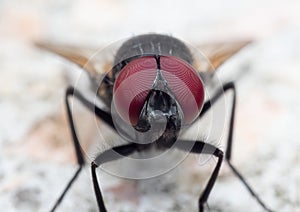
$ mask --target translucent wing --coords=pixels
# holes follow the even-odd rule
[[[109,48],[100,49],[84,47],[69,46],[63,45],[39,42],[34,44],[40,48],[56,54],[64,58],[77,65],[83,69],[87,72],[90,78],[94,88],[92,89],[96,89],[97,94],[108,107],[110,106],[110,102],[112,98],[112,93],[113,81],[114,77],[111,70],[113,65],[113,57],[118,47],[117,45]]]
[[[40,48],[56,54],[61,56],[69,61],[74,63],[86,71],[87,71],[91,78],[94,79],[98,78],[100,74],[101,75],[110,70],[112,62],[111,63],[112,59],[109,60],[109,59],[102,54],[103,58],[97,58],[97,59],[93,57],[98,50],[98,49],[94,48],[70,46],[55,44],[40,42],[36,42],[35,45]]]
[[[226,61],[234,55],[251,42],[250,40],[243,40],[245,41],[225,42],[221,42],[205,44],[197,46],[197,47],[204,55],[209,61],[211,65],[207,67],[205,67],[205,71],[213,72],[215,70]]]

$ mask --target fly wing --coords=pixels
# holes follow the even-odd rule
[[[111,61],[107,61],[99,60],[92,59],[94,54],[97,52],[97,49],[90,48],[84,47],[68,46],[43,42],[36,42],[35,45],[40,48],[56,54],[61,56],[69,61],[74,63],[86,71],[92,79],[96,79],[97,78],[108,70],[108,66],[111,66]]]
[[[217,68],[243,48],[251,42],[250,40],[246,40],[242,41],[230,42],[225,42],[211,43],[198,46],[196,47],[206,56],[210,63],[210,66],[206,68],[208,72],[215,72],[213,71],[218,69]]]
[[[113,79],[114,77],[112,71],[113,60],[112,56],[115,55],[111,53],[110,49],[102,49],[99,51],[96,49],[83,47],[69,46],[39,42],[34,44],[40,48],[56,54],[64,58],[77,65],[86,71],[94,85],[97,90],[97,94],[109,108],[111,102],[112,96]]]

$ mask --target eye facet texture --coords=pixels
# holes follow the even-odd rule
[[[114,104],[118,113],[127,123],[131,123],[133,126],[137,124],[141,110],[145,103],[147,96],[153,85],[157,72],[158,67],[160,67],[162,74],[165,79],[170,90],[174,95],[182,110],[184,115],[184,123],[189,124],[199,115],[204,99],[204,89],[203,84],[199,76],[192,66],[182,60],[172,56],[160,56],[159,65],[156,58],[152,56],[146,56],[144,57],[138,58],[128,63],[122,70],[116,80],[114,87]]]

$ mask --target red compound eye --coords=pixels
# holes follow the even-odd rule
[[[145,103],[148,94],[154,82],[157,72],[157,60],[153,57],[142,57],[132,61],[123,68],[115,82],[114,91],[114,101],[115,107],[120,116],[127,122],[136,125],[138,121],[141,110]],[[160,66],[163,76],[166,80],[171,91],[175,96],[183,112],[184,116],[185,124],[191,123],[199,114],[204,101],[204,89],[203,84],[199,77],[198,73],[186,62],[175,57],[169,56],[160,56]]]
[[[157,69],[157,63],[155,57],[142,57],[132,61],[123,68],[116,80],[114,87],[114,101],[115,107],[120,116],[127,122],[133,124],[131,125],[136,125],[138,121],[140,113],[145,102],[148,94],[154,81],[156,75]]]
[[[184,116],[185,124],[191,123],[198,116],[203,105],[204,99],[204,87],[198,73],[194,69],[191,65],[186,62],[175,57],[167,56],[160,58],[160,64],[163,75],[167,81],[169,87],[175,96],[178,102],[182,109]]]

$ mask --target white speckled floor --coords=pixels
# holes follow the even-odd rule
[[[31,44],[34,40],[45,39],[64,43],[103,46],[128,36],[149,32],[171,34],[193,44],[202,43],[208,41],[253,38],[254,42],[220,68],[220,76],[224,81],[237,78],[238,99],[233,160],[236,165],[267,204],[277,211],[300,211],[300,205],[300,140],[300,18],[298,1],[269,0],[257,1],[178,1],[161,1],[155,0],[147,3],[135,0],[125,1],[121,0],[85,1],[81,0],[69,1],[0,1],[0,194],[0,211],[48,211],[51,207],[76,168],[70,136],[64,109],[63,97],[65,89],[80,74],[80,70],[59,58],[34,48]],[[196,157],[191,156],[173,171],[159,178],[136,181],[123,180],[100,172],[107,207],[112,211],[196,211],[198,196],[215,161],[199,166]],[[263,211],[224,163],[220,176],[210,196],[208,203],[210,211]],[[98,211],[87,166],[63,201],[57,211]],[[80,137],[88,141],[95,139],[95,132],[85,124],[80,127]],[[77,113],[82,123],[88,123],[92,118],[87,112],[81,111]]]

